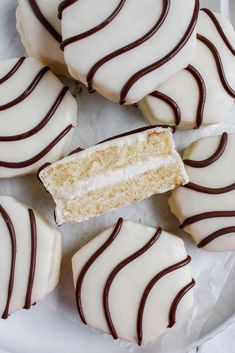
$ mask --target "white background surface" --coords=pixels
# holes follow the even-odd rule
[[[76,311],[71,269],[71,257],[79,247],[93,237],[100,231],[114,223],[120,215],[127,219],[144,223],[153,226],[159,225],[172,232],[176,230],[178,225],[177,220],[170,214],[167,202],[168,195],[158,195],[137,204],[79,224],[67,225],[60,228],[63,238],[64,254],[60,284],[54,292],[42,302],[38,304],[29,311],[23,310],[13,315],[7,321],[0,320],[0,352],[26,353],[122,353],[130,351],[144,353],[187,353],[193,348],[192,352],[211,353],[235,353],[235,319],[231,317],[235,309],[234,295],[235,291],[235,254],[228,253],[218,254],[211,254],[196,248],[187,235],[183,235],[189,253],[192,257],[192,272],[197,281],[197,286],[195,290],[195,305],[188,320],[176,325],[173,329],[151,344],[141,348],[119,341],[114,343],[110,337],[99,334],[82,325]],[[73,140],[72,148],[79,146],[86,147],[115,134],[145,125],[142,115],[136,107],[121,107],[98,96],[87,94],[86,89],[79,84],[69,83],[73,92],[78,93],[79,119],[79,125]],[[0,180],[0,193],[13,195],[33,206],[49,219],[53,221],[53,203],[35,177],[25,177],[9,180]],[[25,53],[15,27],[15,0],[0,0],[0,60],[20,56]],[[226,123],[219,126],[215,126],[192,132],[176,132],[175,137],[177,147],[181,150],[198,137],[216,134],[225,131],[235,131],[235,109],[230,114]],[[221,11],[232,18],[235,25],[235,0],[210,0],[201,2],[202,6],[208,6],[213,10]]]

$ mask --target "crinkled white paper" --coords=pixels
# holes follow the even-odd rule
[[[215,350],[218,345],[216,331],[210,333],[204,346],[203,333],[207,332],[208,327],[216,328],[216,321],[221,322],[221,312],[226,311],[226,304],[223,299],[218,300],[229,284],[228,280],[235,263],[235,254],[227,253],[210,253],[197,249],[188,235],[183,235],[188,252],[192,257],[192,273],[197,282],[195,290],[195,303],[193,309],[187,318],[154,342],[142,348],[120,341],[114,342],[110,336],[97,333],[82,325],[76,309],[72,279],[71,262],[71,256],[85,243],[100,231],[112,225],[120,215],[129,220],[136,221],[153,226],[161,226],[166,230],[174,232],[178,229],[178,221],[170,214],[167,202],[168,194],[156,196],[131,206],[79,224],[66,225],[60,228],[63,238],[63,263],[60,283],[56,290],[44,300],[29,311],[23,310],[13,315],[7,321],[0,320],[0,352],[23,353],[121,353],[130,351],[144,353],[185,353],[191,350],[195,351],[198,344],[202,345],[202,352],[226,352],[222,349]],[[78,83],[69,82],[72,91],[78,95],[79,117],[79,124],[70,150],[78,146],[86,147],[115,134],[146,125],[140,112],[134,107],[121,107],[104,99],[96,94],[89,95],[84,87]],[[47,218],[53,221],[53,202],[35,177],[26,177],[9,180],[0,180],[0,193],[12,195],[24,201],[38,210]],[[4,59],[21,56],[24,52],[15,27],[15,16],[16,0],[0,0],[0,59]],[[216,126],[209,127],[196,131],[176,132],[175,137],[177,148],[181,151],[194,140],[205,136],[214,135],[223,131],[235,132],[235,109],[230,114],[226,123]],[[235,0],[209,0],[200,2],[202,6],[208,6],[213,10],[221,11],[235,22]],[[225,325],[220,329],[218,337],[224,337],[228,340],[234,339],[235,328],[232,334],[233,325],[231,320],[229,325]],[[206,346],[210,345],[214,336],[216,340],[212,350],[207,350]],[[214,319],[212,313],[220,313]],[[227,307],[227,315],[231,313]],[[229,326],[229,331],[223,331]],[[25,118],[21,115],[19,119]]]

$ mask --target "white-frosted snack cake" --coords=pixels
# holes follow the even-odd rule
[[[114,226],[102,232],[74,255],[72,260],[74,281],[77,305],[82,322],[97,330],[111,334],[114,339],[120,338],[142,345],[154,339],[183,318],[193,304],[193,294],[192,287],[196,284],[192,278],[189,264],[191,259],[187,254],[182,240],[164,231],[146,226],[139,223],[124,221],[120,218]]]
[[[132,104],[140,100],[150,93],[173,75],[188,65],[192,59],[196,46],[196,26],[199,10],[199,0],[163,0],[108,0],[90,1],[71,0],[60,2],[59,13],[62,19],[62,42],[61,47],[64,51],[65,59],[71,76],[85,84],[91,93],[94,89],[105,97],[121,104]]]
[[[64,59],[63,51],[60,48],[60,44],[62,40],[61,29],[61,22],[58,18],[58,7],[61,1],[62,0],[18,0],[18,6],[16,11],[17,29],[20,35],[23,44],[29,56],[33,56],[47,65],[57,74],[69,75]]]
[[[119,208],[148,197],[156,193],[162,193],[187,183],[188,179],[181,159],[175,148],[171,128],[148,127],[114,137],[99,144],[71,155],[41,170],[39,176],[45,187],[52,195],[56,204],[56,219],[58,224],[73,221],[81,221],[90,217],[97,216],[114,209]]]
[[[197,29],[197,47],[196,54],[189,66],[171,78],[149,95],[139,102],[139,106],[148,120],[153,124],[160,124],[175,125],[181,128],[198,128],[204,125],[219,123],[225,119],[226,115],[233,105],[235,97],[235,33],[231,24],[225,17],[220,14],[214,13],[207,9],[202,9],[200,12]]]
[[[175,214],[181,223],[180,227],[190,234],[198,247],[210,251],[235,251],[235,164],[234,160],[235,140],[235,134],[230,134],[224,133],[219,136],[212,136],[200,139],[191,144],[185,151],[184,156],[184,162],[190,181],[187,185],[172,192],[169,202],[172,213]]]
[[[44,65],[36,59],[21,57],[0,62],[0,178],[8,178],[36,173],[39,167],[46,162],[55,162],[66,155],[77,120],[77,104],[75,99],[70,92],[68,87],[64,86],[56,76],[50,71],[49,67]]]
[[[61,237],[58,231],[35,211],[26,205],[9,196],[0,196],[0,256],[1,260],[0,273],[0,286],[1,290],[0,301],[0,318],[7,319],[10,314],[20,309],[30,309],[30,306],[41,300],[55,288],[59,279],[61,256]]]

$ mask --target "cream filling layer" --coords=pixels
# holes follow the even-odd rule
[[[142,161],[130,166],[123,168],[118,169],[113,171],[111,170],[103,174],[99,174],[94,177],[78,181],[71,186],[68,182],[68,185],[64,185],[61,189],[56,192],[55,198],[66,201],[72,200],[80,197],[87,193],[100,189],[114,185],[120,182],[128,180],[145,173],[158,168],[167,167],[170,163],[178,161],[177,154],[175,154],[166,157],[152,158],[144,162]]]

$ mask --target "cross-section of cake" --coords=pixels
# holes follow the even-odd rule
[[[175,148],[171,129],[151,126],[125,133],[111,138],[99,144],[84,150],[80,150],[51,165],[41,169],[39,176],[45,187],[52,195],[56,204],[56,222],[60,224],[71,221],[81,221],[124,206],[148,197],[156,193],[162,193],[187,183],[188,179],[181,159]]]

